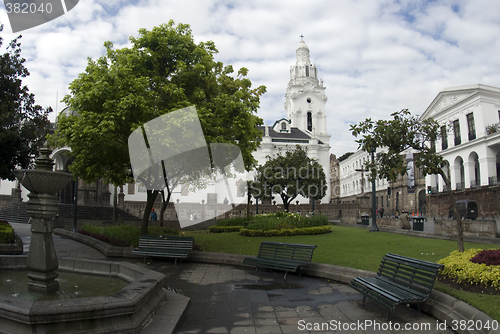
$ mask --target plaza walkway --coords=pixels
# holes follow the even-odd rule
[[[166,303],[171,310],[160,310],[154,317],[152,322],[141,331],[142,334],[158,333],[287,333],[427,333],[454,333],[450,330],[437,328],[437,320],[426,315],[420,316],[416,310],[410,307],[399,306],[389,321],[385,321],[385,311],[377,304],[367,301],[365,308],[361,307],[361,295],[347,285],[325,279],[289,274],[285,282],[282,273],[278,272],[261,271],[257,274],[249,268],[216,264],[199,263],[187,261],[174,265],[173,261],[157,259],[145,264],[141,260],[127,259],[127,260],[163,273],[167,276],[167,289],[189,298],[189,304],[170,297]],[[101,259],[106,258],[102,253],[84,244],[55,235],[54,240],[58,257],[77,257]],[[28,224],[12,224],[24,243],[26,254],[29,248],[30,229]],[[180,308],[185,308],[182,318],[170,316],[173,310],[182,315]],[[114,258],[109,260],[118,261]]]

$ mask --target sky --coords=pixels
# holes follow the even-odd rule
[[[413,114],[421,115],[440,91],[445,88],[479,83],[500,88],[500,0],[311,0],[307,1],[287,0],[175,0],[81,0],[72,10],[49,22],[13,35],[4,5],[0,3],[0,23],[4,24],[4,46],[21,33],[22,53],[31,75],[23,81],[35,95],[36,103],[59,112],[66,106],[60,100],[68,93],[69,84],[86,68],[87,58],[95,59],[104,54],[103,42],[112,41],[116,49],[129,46],[128,37],[137,35],[140,28],[150,29],[172,19],[177,23],[190,24],[196,42],[213,41],[219,51],[215,59],[235,68],[246,67],[254,87],[265,85],[268,91],[262,98],[258,115],[269,125],[286,115],[284,107],[286,89],[290,78],[289,69],[296,61],[295,52],[302,34],[310,50],[312,64],[317,66],[319,78],[323,80],[328,100],[326,106],[328,132],[331,136],[330,151],[338,157],[347,152],[357,150],[355,139],[349,130],[350,125],[367,119],[389,119],[391,113],[403,109],[409,109]],[[57,117],[55,112],[50,115],[52,122]]]

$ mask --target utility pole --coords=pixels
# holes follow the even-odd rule
[[[370,232],[377,232],[380,230],[379,229],[376,223],[376,191],[375,178],[375,174],[374,176],[372,172],[372,226],[370,230]],[[372,163],[374,163],[374,157],[375,149],[371,149],[371,153]]]

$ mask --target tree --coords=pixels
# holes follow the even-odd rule
[[[26,60],[21,55],[20,36],[9,43],[4,54],[0,55],[0,175],[0,179],[15,180],[13,170],[17,167],[28,168],[38,151],[45,141],[45,132],[49,123],[47,114],[53,109],[49,108],[45,109],[35,103],[35,96],[31,93],[26,85],[22,86],[22,79],[30,75],[24,64]],[[3,39],[0,35],[0,48],[3,43]],[[1,32],[4,25],[0,25]]]
[[[58,145],[70,146],[75,159],[69,170],[89,183],[101,178],[115,185],[122,185],[132,180],[130,159],[128,149],[128,137],[133,131],[149,121],[167,113],[192,105],[196,107],[207,143],[215,142],[237,144],[241,150],[246,168],[250,169],[254,164],[252,153],[257,147],[261,134],[256,127],[263,121],[255,115],[260,103],[260,96],[266,91],[264,86],[252,89],[251,82],[246,76],[248,70],[242,67],[234,77],[232,66],[226,66],[214,60],[217,49],[212,41],[195,43],[189,25],[182,24],[176,25],[172,21],[149,30],[141,29],[138,37],[130,37],[131,47],[114,50],[111,42],[105,42],[106,54],[95,60],[89,59],[87,67],[70,85],[70,93],[63,100],[73,110],[78,112],[79,116],[60,117],[57,131],[54,138]],[[160,190],[147,190],[147,202],[142,221],[141,234],[147,234],[149,213]],[[173,188],[165,188],[168,193]]]
[[[395,181],[398,175],[405,175],[407,171],[406,159],[402,153],[408,150],[415,152],[414,157],[415,167],[420,169],[424,176],[431,174],[440,174],[448,189],[451,189],[450,180],[445,171],[446,162],[442,156],[437,154],[435,150],[435,141],[440,135],[439,124],[433,119],[420,120],[418,116],[411,115],[407,108],[391,114],[392,120],[382,120],[374,121],[370,118],[355,125],[351,125],[350,131],[356,138],[361,137],[356,140],[362,150],[369,152],[373,149],[386,148],[388,152],[378,153],[375,162],[366,162],[368,168],[375,171],[379,178],[386,178],[390,181]],[[451,190],[449,194],[458,230],[457,244],[460,252],[464,252],[463,237],[463,225],[459,214],[455,206],[455,195]]]
[[[296,149],[287,151],[283,154],[280,150],[274,158],[269,157],[269,159],[263,166],[258,166],[256,170],[257,174],[256,179],[252,185],[251,193],[257,199],[266,200],[272,198],[272,194],[279,194],[284,205],[284,208],[288,213],[289,205],[299,194],[304,197],[318,200],[324,197],[326,194],[327,187],[325,174],[321,165],[315,160],[308,157],[306,152],[301,146],[297,145]]]

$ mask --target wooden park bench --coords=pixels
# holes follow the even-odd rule
[[[301,268],[310,266],[314,249],[318,246],[314,245],[309,245],[274,242],[263,241],[260,246],[257,257],[250,257],[244,258],[243,263],[248,265],[255,266],[257,272],[259,268],[264,268],[285,271],[284,279],[286,280],[287,273],[299,271],[299,276]]]
[[[174,258],[176,264],[178,258],[185,259],[189,257],[193,249],[194,237],[162,236],[157,236],[145,235],[140,237],[139,247],[133,249],[131,253],[145,256],[144,257],[144,261],[147,256],[154,257],[163,257]]]
[[[351,287],[363,294],[363,306],[367,297],[381,304],[389,310],[385,318],[388,320],[391,314],[399,304],[417,304],[420,313],[420,304],[426,301],[432,290],[438,271],[444,268],[444,265],[402,256],[394,254],[386,254],[381,263],[376,277],[356,277],[350,283]]]

